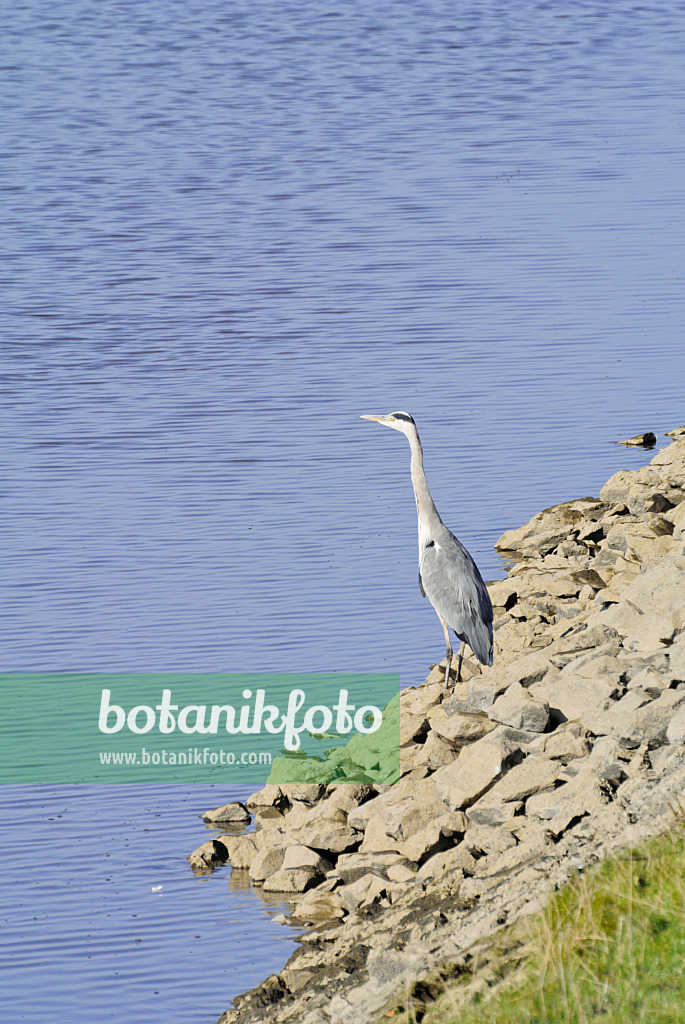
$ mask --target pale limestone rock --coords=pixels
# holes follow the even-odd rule
[[[287,804],[287,800],[283,795],[281,788],[277,785],[271,784],[267,784],[260,790],[251,795],[246,802],[247,810],[254,811],[264,807],[276,807],[281,810]]]
[[[370,872],[353,882],[336,890],[336,894],[345,910],[349,913],[355,913],[358,908],[371,905],[384,895],[388,886],[388,880]]]
[[[282,847],[284,848],[290,845],[297,845],[295,840],[288,832],[286,828],[275,825],[272,829],[261,829],[249,834],[259,852],[269,848]]]
[[[676,505],[683,500],[683,485],[685,478],[682,469],[682,458],[677,458],[677,451],[668,463],[654,461],[671,457],[663,454],[670,449],[666,449],[655,457],[651,464],[636,471],[619,471],[605,484],[599,495],[605,500],[624,503],[633,515],[642,515],[648,512],[663,510],[666,503]],[[668,469],[662,469],[667,465]]]
[[[281,784],[280,788],[286,798],[293,804],[298,803],[305,806],[312,806],[318,802],[324,791],[324,787],[317,783],[294,783],[290,784]]]
[[[675,715],[675,708],[682,704],[685,693],[678,693],[672,690],[667,690],[656,700],[638,709],[634,714],[632,719],[617,737],[622,745],[629,748],[636,748],[646,743],[647,750],[652,750],[665,744],[668,740],[668,729]]]
[[[509,579],[502,579],[504,580],[495,581],[487,584],[489,594],[494,608],[507,608],[515,603],[518,593],[516,585]]]
[[[588,744],[584,737],[579,734],[578,726],[571,725],[559,727],[545,739],[543,750],[545,756],[551,759],[557,759],[564,763],[577,758],[585,757],[589,750]]]
[[[652,432],[647,432],[635,436],[628,439],[616,442],[616,444],[631,447],[651,447],[656,444],[657,436]]]
[[[371,816],[380,816],[384,818],[395,813],[386,809],[392,806],[403,802],[410,798],[425,802],[438,799],[437,789],[433,778],[425,778],[425,769],[422,774],[417,776],[409,775],[404,778],[398,783],[389,787],[380,795],[374,799],[368,801],[349,814],[347,821],[349,826],[358,830],[365,830]]]
[[[629,678],[627,685],[629,690],[636,689],[642,690],[652,698],[657,698],[664,689],[668,687],[669,683],[669,679],[663,669],[659,671],[652,665],[646,664],[644,668],[637,672]]]
[[[282,870],[312,868],[318,874],[322,875],[333,868],[332,863],[315,850],[305,846],[295,845],[286,848],[282,866]]]
[[[404,747],[408,744],[413,742],[419,737],[424,736],[427,731],[428,723],[425,714],[415,715],[403,711],[400,721],[400,746]]]
[[[655,515],[652,522],[617,523],[607,532],[606,549],[616,551],[628,559],[642,563],[655,561],[669,553],[674,547],[676,542],[671,535],[674,526],[669,522],[667,529],[661,517]]]
[[[522,757],[520,744],[496,730],[490,734],[462,749],[456,761],[452,764],[437,770],[432,777],[439,796],[452,810],[462,809],[473,803],[490,787],[491,783]]]
[[[426,681],[427,684],[436,684],[440,686],[444,695],[448,695],[450,689],[445,686],[445,675],[447,664],[445,657],[441,662],[432,666],[431,671]],[[471,678],[482,674],[481,664],[465,655],[462,663],[461,680],[465,681]],[[456,661],[453,659],[451,663],[450,672],[450,688],[456,681],[456,676],[457,670]]]
[[[300,893],[311,887],[319,875],[313,867],[278,869],[266,879],[263,885],[264,892],[283,892]]]
[[[667,730],[667,739],[670,744],[681,744],[685,743],[685,704],[675,712],[668,725]]]
[[[504,692],[509,686],[517,682],[527,690],[533,683],[540,681],[547,676],[557,675],[558,671],[550,662],[550,651],[554,649],[554,642],[541,650],[534,650],[523,657],[519,657],[512,661],[499,674],[500,693]]]
[[[353,829],[342,823],[328,820],[315,820],[310,823],[303,823],[294,827],[288,827],[288,834],[295,844],[338,853],[352,849],[358,845],[362,837]]]
[[[370,819],[365,830],[361,844],[358,849],[360,853],[366,854],[379,853],[389,851],[400,851],[401,841],[397,836],[391,836],[388,825],[378,816]]]
[[[445,740],[436,733],[432,731],[428,734],[426,741],[422,746],[423,750],[420,763],[424,764],[430,768],[435,769],[451,763],[456,759],[457,753],[452,745]]]
[[[285,816],[283,812],[275,807],[267,807],[256,812],[254,818],[255,829],[259,831],[272,828],[284,822]]]
[[[678,540],[682,541],[685,536],[685,502],[681,502],[665,515],[673,525],[674,529],[673,536],[674,540]]]
[[[570,531],[583,523],[584,517],[588,512],[602,510],[606,507],[595,498],[585,498],[563,503],[538,513],[522,527],[505,532],[494,545],[497,551],[519,551],[525,554],[546,554],[553,551],[559,544],[568,539]]]
[[[252,860],[249,867],[249,874],[251,879],[257,882],[264,881],[271,875],[282,868],[286,847],[269,847],[257,852],[255,856]]]
[[[496,855],[511,847],[517,846],[516,841],[510,831],[503,828],[484,825],[474,825],[469,827],[464,836],[463,845],[477,858],[482,855]]]
[[[398,863],[388,867],[386,873],[387,877],[392,881],[403,883],[411,882],[415,881],[417,872],[402,863]]]
[[[206,822],[216,822],[221,824],[234,823],[248,823],[251,819],[251,815],[243,803],[237,802],[232,802],[203,813],[199,816]]]
[[[244,835],[222,835],[216,838],[220,842],[226,847],[231,866],[237,869],[244,869],[249,868],[253,860],[257,854],[257,848],[252,834]]]
[[[449,812],[431,822],[418,831],[408,837],[399,847],[400,851],[407,860],[418,863],[438,850],[454,845],[455,837],[461,837],[467,828],[466,816],[461,812]]]
[[[549,850],[549,846],[542,841],[536,842],[522,842],[490,858],[487,867],[488,876],[495,878],[508,874],[528,864],[532,864]]]
[[[454,711],[447,701],[451,713],[448,713],[448,708],[443,704],[431,710],[429,714],[429,724],[432,731],[456,748],[475,741],[493,730],[496,726],[483,712],[468,714]]]
[[[512,767],[502,779],[498,781],[482,800],[485,801],[489,798],[498,799],[506,802],[524,800],[530,796],[552,786],[564,767],[557,761],[552,760],[545,756],[532,754],[521,763]]]
[[[672,682],[685,682],[685,636],[681,635],[675,643],[670,647],[668,652],[669,658],[669,677]]]
[[[397,852],[374,853],[366,854],[357,852],[350,854],[342,854],[337,860],[335,874],[346,883],[350,883],[361,877],[370,873],[383,874],[388,874],[390,868],[400,865],[410,869],[415,866],[403,856]]]
[[[449,808],[445,802],[427,794],[424,800],[412,794],[399,801],[385,803],[380,805],[376,815],[372,816],[367,827],[367,834],[374,821],[381,821],[390,835],[400,841],[407,840],[426,826],[449,812]]]
[[[519,682],[514,682],[495,701],[488,712],[488,717],[496,722],[513,727],[535,732],[543,732],[547,727],[549,720],[549,705],[546,700],[533,697]]]
[[[340,897],[335,893],[319,893],[315,891],[311,891],[304,896],[290,913],[290,917],[297,922],[315,923],[344,917],[345,913]]]
[[[547,828],[555,835],[560,835],[574,819],[579,818],[604,806],[608,799],[605,787],[597,778],[592,770],[587,769],[578,774],[575,778],[553,790],[549,790],[530,797],[526,804],[526,815],[533,819],[538,818],[544,820]]]
[[[485,796],[469,807],[466,813],[470,823],[474,826],[507,827],[515,815],[519,814],[523,806],[521,801],[504,802],[494,797],[490,798],[487,792]]]
[[[206,874],[211,873],[215,867],[225,862],[227,858],[227,852],[225,846],[221,843],[215,840],[209,840],[188,855],[188,861],[195,872],[201,874]]]
[[[592,615],[588,623],[615,628],[633,650],[652,651],[670,644],[671,640],[685,628],[685,572],[664,559],[648,568],[623,590],[621,602]]]
[[[509,681],[500,681],[497,677],[497,673],[493,673],[486,676],[479,676],[465,682],[458,683],[453,687],[451,696],[442,703],[447,716],[457,713],[465,713],[472,714],[487,711],[494,702],[497,696],[505,689]]]
[[[422,684],[416,687],[410,687],[401,691],[400,699],[402,716],[406,714],[421,716],[425,717],[428,711],[435,705],[440,703],[449,692],[441,682]]]
[[[596,736],[612,735],[617,737],[631,728],[634,712],[650,699],[641,689],[637,688],[629,691],[617,701],[608,701],[603,708],[591,707],[585,709],[581,716],[581,724],[584,730]]]
[[[560,714],[569,721],[579,720],[590,709],[602,710],[615,690],[615,685],[601,677],[597,679],[589,679],[583,676],[575,676],[570,665],[568,671],[553,679],[533,684],[530,688],[531,695],[547,701],[553,716]]]
[[[375,795],[375,790],[371,785],[348,784],[330,785],[327,791],[327,799],[324,805],[348,813]]]
[[[420,867],[417,876],[417,880],[422,881],[428,879],[434,879],[439,876],[456,872],[474,874],[477,869],[477,862],[465,845],[461,843],[451,849],[437,852]]]

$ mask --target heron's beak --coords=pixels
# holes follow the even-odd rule
[[[382,423],[387,423],[388,419],[388,416],[368,415],[363,415],[359,418],[361,418]]]

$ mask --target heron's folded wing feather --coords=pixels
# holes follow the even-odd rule
[[[490,598],[477,566],[468,552],[458,540],[445,527],[445,534],[423,549],[420,559],[420,572],[425,593],[438,613],[452,628],[459,637],[466,640],[478,655],[488,662],[491,657],[493,612]]]

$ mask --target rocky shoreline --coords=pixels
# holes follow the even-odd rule
[[[220,1017],[220,1024],[365,1024],[403,1003],[404,994],[419,978],[449,976],[505,924],[539,909],[568,876],[612,852],[655,834],[671,822],[685,788],[685,427],[645,468],[615,473],[597,498],[582,498],[542,511],[519,529],[506,532],[495,547],[514,561],[507,578],[488,585],[495,610],[495,664],[488,670],[465,660],[461,683],[445,688],[444,665],[435,667],[424,684],[401,692],[401,781],[391,786],[268,785],[242,805],[230,804],[206,814],[227,831],[189,855],[194,870],[207,871],[225,860],[266,892],[286,893],[293,901],[289,919],[305,929],[299,946],[282,971],[243,995]],[[235,835],[253,815],[256,831]]]

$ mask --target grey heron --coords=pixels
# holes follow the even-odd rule
[[[411,452],[410,469],[418,516],[419,564],[419,586],[422,596],[428,597],[440,620],[445,634],[447,663],[445,674],[445,685],[449,686],[449,680],[453,653],[449,631],[450,627],[461,642],[456,681],[460,681],[464,647],[467,643],[480,662],[488,666],[493,664],[493,609],[487,589],[473,558],[461,543],[443,523],[430,494],[423,467],[423,451],[414,419],[407,412],[395,412],[387,415],[367,415],[360,417],[377,422],[403,433],[408,439]]]

